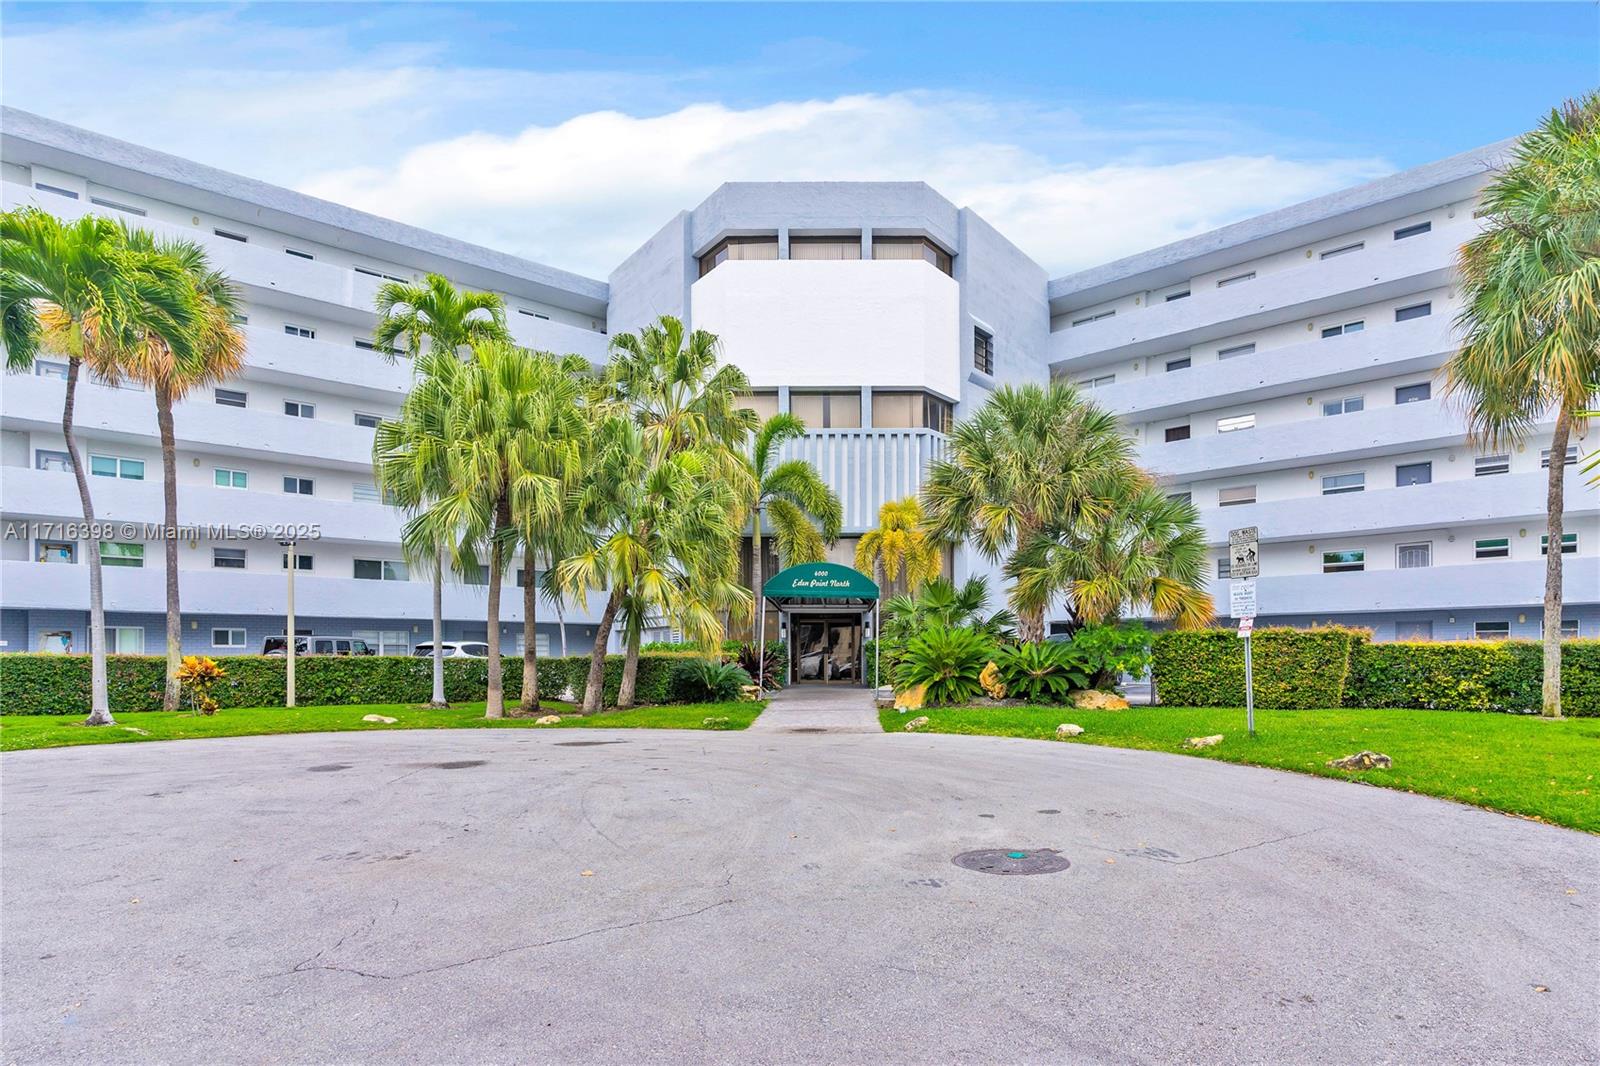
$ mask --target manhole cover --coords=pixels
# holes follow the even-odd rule
[[[1008,849],[1002,848],[969,851],[956,855],[952,861],[958,867],[977,872],[1001,875],[1026,875],[1056,873],[1070,868],[1070,861],[1055,849]]]
[[[582,740],[578,741],[557,742],[552,746],[566,746],[577,747],[596,746],[628,743],[624,740]]]

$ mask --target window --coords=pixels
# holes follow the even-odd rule
[[[244,409],[247,405],[247,392],[218,388],[214,392],[215,404]]]
[[[233,489],[246,489],[248,485],[248,475],[246,471],[226,468],[214,468],[214,486]]]
[[[528,579],[528,573],[525,567],[517,567],[515,570],[515,587],[520,588],[524,588]],[[534,575],[535,582],[539,580],[540,571],[535,570]]]
[[[127,458],[101,455],[91,455],[91,473],[95,476],[109,477],[130,480],[144,480],[145,472],[145,461]]]
[[[284,414],[288,416],[311,419],[315,417],[315,404],[301,401],[285,400],[283,406]]]
[[[518,308],[518,313],[530,317],[541,320],[547,321],[551,320],[550,315],[523,308]]]
[[[1086,389],[1094,389],[1107,386],[1115,383],[1115,374],[1110,374],[1081,379],[1075,383],[1079,388]]]
[[[312,254],[304,251],[291,248],[284,248],[287,255],[306,260],[314,260],[315,256]]]
[[[1505,559],[1510,557],[1509,538],[1487,538],[1474,540],[1474,558],[1479,559]]]
[[[1570,445],[1566,450],[1565,457],[1563,465],[1567,466],[1574,465],[1578,458],[1578,446]],[[1551,449],[1542,449],[1541,454],[1541,459],[1540,463],[1541,469],[1549,469]]]
[[[1578,532],[1562,533],[1560,554],[1575,554],[1578,550]],[[1542,556],[1548,555],[1549,537],[1546,533],[1540,537],[1540,551]]]
[[[1226,555],[1219,557],[1216,561],[1216,575],[1218,579],[1227,579],[1231,578],[1231,558]]]
[[[1186,356],[1168,361],[1165,366],[1166,372],[1173,372],[1190,368],[1192,364],[1191,358]]]
[[[893,260],[922,259],[948,275],[953,273],[953,257],[929,239],[924,237],[875,237],[872,243],[873,260]]]
[[[1322,478],[1322,495],[1331,495],[1363,492],[1365,485],[1365,478],[1364,471],[1334,475],[1327,475]]]
[[[925,392],[875,391],[872,395],[872,423],[874,428],[927,428],[948,433],[954,408],[949,402]]]
[[[1431,542],[1416,542],[1396,545],[1396,565],[1398,569],[1427,568],[1431,566]]]
[[[1364,330],[1364,320],[1358,320],[1349,323],[1323,328],[1320,335],[1323,339],[1360,332]]]
[[[1406,464],[1398,464],[1395,469],[1395,481],[1396,487],[1404,487],[1427,484],[1431,484],[1431,461]]]
[[[354,412],[354,424],[359,427],[376,429],[383,417],[375,414],[359,412]]]
[[[43,563],[58,564],[75,564],[75,544],[71,542],[39,541],[36,547],[35,561]]]
[[[111,653],[138,655],[144,653],[144,631],[142,627],[107,627],[108,649]]]
[[[233,548],[212,548],[213,568],[242,570],[246,568],[246,550]]]
[[[779,413],[778,394],[777,390],[757,390],[742,395],[739,400],[741,406],[753,410],[762,422]]]
[[[1561,639],[1577,639],[1580,635],[1579,623],[1577,619],[1562,619],[1559,625],[1559,635]],[[1542,638],[1543,626],[1541,622],[1540,632]]]
[[[1172,293],[1165,296],[1165,302],[1172,302],[1187,298],[1191,295],[1191,291],[1186,289],[1180,292]]]
[[[1360,412],[1364,409],[1364,397],[1356,396],[1333,401],[1324,402],[1322,406],[1322,412],[1324,416],[1336,416],[1344,414]]]
[[[39,182],[35,182],[33,187],[37,190],[44,191],[59,195],[75,200],[80,199],[79,194],[75,191]]]
[[[352,502],[366,502],[373,503],[383,501],[383,495],[373,482],[355,482],[352,488]]]
[[[228,317],[232,324],[241,326],[248,325],[249,321],[248,315],[237,312],[229,312]]]
[[[974,368],[981,372],[990,375],[994,374],[994,353],[993,336],[981,328],[974,328]]]
[[[1364,241],[1358,241],[1321,252],[1318,258],[1325,260],[1356,252],[1364,249]]]
[[[861,259],[861,241],[859,236],[849,237],[808,236],[804,237],[791,237],[789,255],[790,260],[832,261],[857,260]]]
[[[1474,463],[1474,473],[1475,477],[1491,476],[1509,473],[1510,459],[1509,453],[1476,457]]]
[[[1433,626],[1431,620],[1422,620],[1418,621],[1396,621],[1395,626],[1395,640],[1412,642],[1419,641],[1431,641],[1433,637]]]
[[[248,237],[238,233],[217,228],[213,231],[216,236],[241,243],[248,243]]]
[[[296,554],[294,569],[298,571],[310,571],[314,569],[314,556],[310,554]],[[281,553],[281,569],[288,569],[290,557],[288,553]]]
[[[410,654],[409,633],[403,629],[398,630],[354,630],[351,637],[365,642],[368,648],[378,655],[399,655],[404,656]]]
[[[1425,401],[1431,399],[1431,381],[1417,384],[1397,387],[1395,391],[1395,401],[1396,405]]]
[[[1395,322],[1401,322],[1431,316],[1431,300],[1395,309]]]
[[[1082,318],[1072,320],[1071,325],[1075,327],[1081,325],[1109,318],[1114,316],[1116,312],[1112,309],[1092,314]]]
[[[100,546],[102,565],[108,567],[142,568],[144,563],[144,545],[139,543],[117,542],[102,542]]]
[[[1486,621],[1474,623],[1474,638],[1480,640],[1504,640],[1509,639],[1510,633],[1509,621]]]
[[[1393,240],[1401,240],[1431,232],[1431,220],[1398,228],[1393,231]]]
[[[843,428],[859,428],[862,423],[862,396],[859,390],[833,392],[790,392],[790,412],[803,421],[808,429]],[[874,398],[874,415],[878,414]]]
[[[778,241],[776,235],[771,236],[731,237],[722,241],[699,258],[699,276],[703,277],[723,262],[733,260],[778,260]]]
[[[383,272],[373,268],[363,266],[358,264],[353,266],[354,272],[363,275],[390,281],[403,283],[410,279],[403,278]]]
[[[1218,418],[1216,425],[1218,434],[1255,428],[1256,421],[1253,413],[1241,415]]]
[[[1250,271],[1218,280],[1215,285],[1220,288],[1242,283],[1253,279],[1257,276],[1254,271]]]
[[[1326,574],[1364,572],[1364,550],[1341,550],[1322,553],[1323,572]]]
[[[283,491],[287,494],[314,495],[314,480],[310,478],[293,476],[284,476],[283,481]]]
[[[44,360],[36,360],[34,367],[36,376],[57,378],[64,381],[68,376],[70,367],[66,363]]]
[[[1191,426],[1187,424],[1179,426],[1167,427],[1164,433],[1164,438],[1165,442],[1169,443],[1188,440],[1191,438]]]
[[[1254,341],[1221,349],[1217,353],[1219,360],[1224,360],[1246,355],[1252,354],[1257,350]]]
[[[143,217],[149,215],[146,209],[136,206],[96,196],[90,196],[91,204]]]
[[[42,449],[35,452],[35,469],[70,473],[74,470],[69,453]]]
[[[1245,485],[1219,489],[1218,502],[1219,507],[1253,504],[1256,502],[1256,484]]]
[[[404,563],[396,561],[356,559],[354,563],[354,575],[355,579],[398,581],[407,580],[407,571]]]
[[[375,351],[390,355],[398,355],[405,354],[398,349],[379,345],[369,338],[357,337],[352,339],[354,346],[359,350]]]
[[[247,644],[247,631],[241,627],[232,627],[230,628],[216,628],[212,629],[211,646],[218,648],[244,648]]]
[[[1188,503],[1192,503],[1192,493],[1189,491],[1176,492],[1168,493],[1168,498],[1177,502]]]
[[[284,332],[288,335],[306,339],[315,339],[316,335],[315,329],[296,325],[295,324],[285,323],[284,328]]]

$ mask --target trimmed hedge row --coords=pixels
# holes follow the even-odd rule
[[[431,659],[395,656],[328,657],[317,656],[296,658],[296,702],[303,706],[426,702],[431,697]],[[0,714],[87,714],[90,707],[90,656],[8,652],[0,657]],[[227,674],[211,692],[222,707],[281,706],[285,703],[285,657],[229,656],[217,659]],[[109,702],[113,713],[160,710],[165,667],[164,657],[113,655],[107,659]],[[638,704],[689,702],[697,698],[681,669],[694,655],[679,653],[644,653],[640,658],[636,695]],[[581,698],[589,666],[588,655],[539,659],[539,698],[558,699],[569,689]],[[483,700],[487,686],[487,660],[448,657],[444,662],[446,696],[453,702]],[[603,701],[614,706],[624,663],[623,656],[606,656]],[[503,659],[503,677],[507,701],[520,698],[522,675],[520,655]]]
[[[1262,708],[1301,709],[1334,707],[1405,708],[1533,713],[1541,707],[1542,647],[1533,641],[1373,643],[1367,631],[1333,627],[1309,629],[1274,627],[1256,631],[1252,647],[1256,704]],[[1244,703],[1242,645],[1231,629],[1160,632],[1154,639],[1153,677],[1161,703],[1174,706],[1240,706]],[[1563,641],[1563,711],[1572,716],[1600,716],[1600,640]]]

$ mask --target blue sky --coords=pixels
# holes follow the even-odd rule
[[[920,178],[984,213],[1052,271],[1072,269],[1520,132],[1560,99],[1600,85],[1600,9],[1593,4],[547,5],[3,5],[3,92],[7,103],[600,277],[669,217],[727,179]]]

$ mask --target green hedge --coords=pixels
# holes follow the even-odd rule
[[[1310,629],[1270,628],[1257,631],[1252,642],[1256,705],[1264,708],[1301,709],[1334,707],[1407,708],[1535,713],[1541,704],[1542,657],[1540,644],[1532,641],[1372,643],[1366,631],[1331,627]],[[1160,702],[1173,706],[1240,706],[1244,703],[1242,643],[1231,629],[1163,632],[1155,637],[1153,675]],[[1563,641],[1563,711],[1573,716],[1600,716],[1600,640]]]
[[[431,659],[395,656],[331,657],[319,656],[296,658],[297,703],[303,706],[425,702],[431,697]],[[0,656],[0,714],[86,714],[90,706],[90,656],[10,653]],[[262,656],[217,657],[227,675],[212,691],[222,707],[281,706],[285,703],[285,658]],[[165,664],[163,657],[113,655],[108,657],[109,700],[112,713],[160,710]],[[688,655],[680,653],[648,653],[641,655],[636,694],[638,704],[681,702],[686,698],[679,672]],[[569,686],[580,698],[588,675],[588,655],[539,659],[540,699],[558,699]],[[483,700],[487,686],[487,660],[448,657],[444,662],[446,695],[453,702]],[[502,661],[507,700],[521,698],[522,658],[510,655]],[[624,661],[621,656],[606,657],[604,701],[614,706]]]

